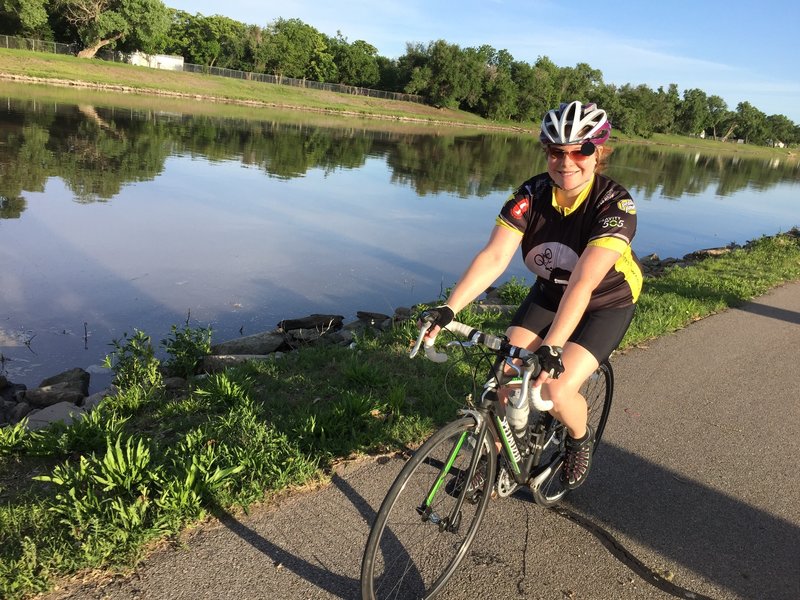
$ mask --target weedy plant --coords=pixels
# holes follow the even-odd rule
[[[504,304],[509,305],[519,305],[529,293],[531,286],[527,284],[524,278],[519,278],[512,276],[509,280],[501,285],[498,289],[498,295]]]
[[[196,374],[199,365],[202,357],[210,353],[212,333],[211,327],[203,328],[189,328],[188,323],[181,329],[172,324],[170,336],[161,341],[161,345],[165,349],[169,356],[164,366],[168,373],[172,375],[188,378]]]
[[[118,388],[125,390],[134,387],[140,387],[147,391],[162,385],[162,376],[159,368],[160,364],[153,350],[150,336],[135,328],[134,333],[129,339],[127,332],[123,334],[123,340],[114,340],[110,343],[115,349],[105,357],[104,366],[115,372],[114,383]]]
[[[51,475],[35,476],[35,480],[51,483],[57,487],[55,498],[50,510],[58,515],[88,564],[97,565],[137,553],[142,542],[159,533],[157,514],[151,508],[153,497],[157,494],[162,478],[162,468],[152,462],[149,444],[141,438],[127,437],[123,443],[121,435],[114,440],[108,437],[105,455],[99,457],[95,454],[81,455],[78,461],[68,461],[54,468]]]

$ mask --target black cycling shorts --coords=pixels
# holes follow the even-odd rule
[[[569,340],[569,341],[580,345],[589,351],[599,363],[608,358],[621,342],[633,318],[635,305],[625,307],[602,309],[585,313]],[[521,327],[537,334],[540,338],[544,338],[555,316],[557,305],[547,298],[539,284],[534,284],[512,319],[511,325]]]

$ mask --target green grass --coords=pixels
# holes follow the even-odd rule
[[[784,282],[797,280],[800,276],[800,248],[797,237],[786,235],[760,238],[747,246],[716,258],[709,258],[687,268],[675,266],[658,278],[646,279],[634,320],[622,343],[622,349],[627,348],[681,328],[696,320],[737,305],[764,293],[771,288]]]
[[[440,109],[416,103],[380,99],[281,85],[270,84],[199,74],[168,71],[61,55],[40,53],[22,50],[0,49],[0,73],[18,77],[39,78],[44,83],[67,85],[88,84],[92,87],[114,91],[124,91],[180,97],[198,102],[231,102],[249,104],[252,110],[260,107],[305,109],[351,116],[370,116],[403,120],[488,126],[493,125],[474,114],[463,111]]]

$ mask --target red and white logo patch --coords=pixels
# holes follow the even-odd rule
[[[528,211],[530,204],[529,198],[522,198],[513,207],[510,212],[512,216],[516,219],[520,219]]]

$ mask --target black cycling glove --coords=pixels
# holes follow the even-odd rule
[[[441,328],[445,328],[449,323],[453,321],[455,315],[453,310],[448,305],[441,305],[443,306],[438,306],[426,312],[426,316],[431,320],[431,327],[438,326]]]
[[[562,356],[563,348],[559,346],[554,346],[542,345],[534,353],[538,358],[542,371],[548,372],[551,378],[556,379],[565,371],[561,358]]]

